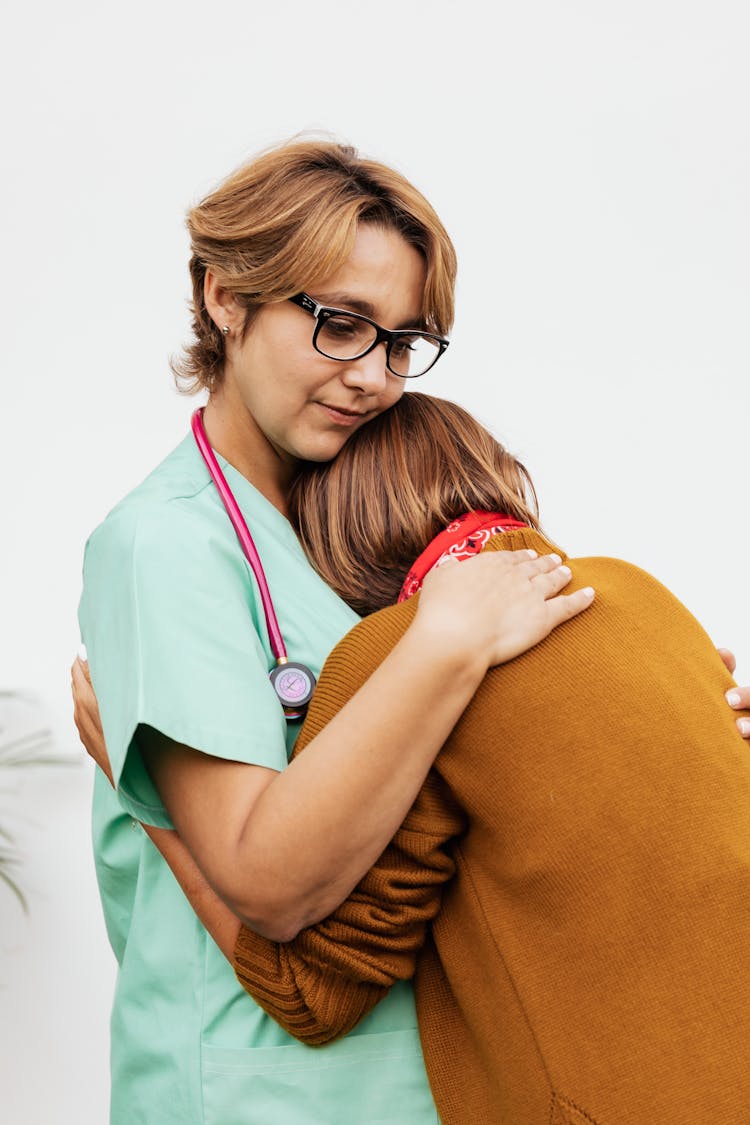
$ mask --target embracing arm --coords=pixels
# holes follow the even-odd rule
[[[435,773],[430,773],[404,824],[378,860],[347,899],[328,918],[303,931],[290,943],[274,944],[245,927],[240,928],[234,953],[234,965],[238,980],[268,1014],[290,1034],[309,1045],[320,1045],[346,1034],[378,1003],[397,980],[411,979],[429,924],[438,912],[444,885],[456,868],[446,849],[447,842],[463,830],[464,822]]]
[[[407,813],[437,753],[490,665],[507,660],[547,635],[552,627],[590,605],[591,596],[581,591],[567,597],[555,597],[571,577],[554,556],[530,559],[528,550],[480,556],[461,565],[441,568],[426,582],[418,605],[400,606],[399,626],[382,649],[360,656],[350,700],[313,738],[315,752],[298,757],[282,772],[215,757],[171,741],[149,727],[139,727],[138,740],[144,760],[175,827],[211,887],[246,924],[274,940],[288,941],[301,930],[331,913],[379,856]]]
[[[246,929],[239,943],[240,921],[208,884],[188,850],[175,832],[144,826],[145,830],[164,857],[198,916],[229,961],[236,955],[236,968],[243,983],[250,991],[254,991],[252,963],[271,962],[275,967],[268,980],[280,980],[286,964],[294,967],[296,955],[302,953],[293,945],[278,947]],[[112,777],[97,706],[84,653],[75,661],[71,670],[74,701],[74,719],[82,740],[91,756],[112,782]],[[407,823],[376,866],[376,870],[365,876],[360,889],[364,894],[377,885],[377,869],[386,862],[399,841],[409,839],[401,834],[409,828]],[[729,703],[736,708],[750,708],[750,686],[731,689]],[[411,822],[429,790],[432,774],[407,819]],[[732,653],[725,649],[718,649],[729,672],[734,672],[735,662]],[[269,995],[266,1004],[270,1011],[274,999]],[[439,850],[441,841],[439,831],[435,843]],[[739,732],[748,738],[750,728]],[[278,1020],[282,1012],[271,1012]],[[448,831],[445,838],[455,833]],[[313,940],[308,934],[308,943]]]
[[[480,680],[473,666],[454,664],[452,655],[425,668],[417,631],[396,644],[388,667],[379,666],[336,716],[309,743],[309,753],[297,756],[283,773],[211,758],[168,742],[153,732],[142,730],[139,736],[145,760],[179,834],[214,890],[249,927],[275,940],[285,941],[329,913],[347,896],[399,827],[435,756]],[[357,672],[371,671],[363,660]],[[424,665],[415,681],[414,668]]]
[[[142,826],[167,863],[196,914],[225,957],[233,963],[238,980],[263,1009],[290,1034],[309,1045],[321,1045],[348,1033],[385,995],[394,982],[411,978],[428,926],[438,912],[444,883],[453,875],[455,866],[446,849],[447,843],[464,829],[464,822],[436,773],[430,773],[405,821],[371,870],[332,915],[302,932],[290,943],[275,943],[246,928],[209,886],[176,831]]]
[[[374,866],[330,917],[303,931],[290,943],[274,943],[242,925],[206,882],[176,832],[143,826],[165,859],[198,917],[228,960],[233,961],[237,979],[263,1009],[290,1034],[309,1045],[321,1045],[348,1033],[385,995],[394,982],[411,978],[429,925],[438,912],[444,883],[453,875],[455,866],[445,845],[464,828],[463,818],[446,795],[438,775],[430,773],[406,820]]]
[[[331,916],[302,932],[288,944],[277,944],[244,927],[208,884],[177,832],[144,825],[144,830],[161,853],[200,920],[229,962],[233,960],[239,982],[287,1032],[310,1045],[322,1044],[347,1033],[375,1006],[396,980],[411,978],[428,925],[438,912],[443,885],[453,875],[454,865],[444,846],[464,829],[464,821],[437,774],[430,772],[405,821],[374,866]],[[85,698],[90,703],[76,719],[91,751],[112,783],[106,749],[96,720],[96,708],[86,664],[78,661],[72,671],[78,709]],[[325,704],[316,721],[324,722],[328,713],[341,703],[339,682],[324,683]]]

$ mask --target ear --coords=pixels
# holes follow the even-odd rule
[[[208,270],[205,275],[204,284],[204,298],[206,309],[217,327],[221,330],[228,325],[233,335],[241,328],[244,321],[244,310],[232,292],[221,286],[212,272]]]

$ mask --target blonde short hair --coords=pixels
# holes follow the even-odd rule
[[[307,289],[342,266],[351,253],[359,222],[368,222],[396,230],[424,256],[427,272],[421,317],[425,328],[445,336],[453,322],[456,257],[452,242],[431,205],[405,177],[386,165],[362,158],[353,147],[332,141],[298,140],[267,151],[240,168],[188,213],[187,224],[191,239],[192,321],[194,339],[173,367],[179,385],[188,392],[204,388],[212,390],[222,382],[225,354],[224,337],[207,312],[204,297],[205,274],[209,269],[222,287],[232,292],[246,309],[245,331],[256,312],[265,303],[281,301]]]

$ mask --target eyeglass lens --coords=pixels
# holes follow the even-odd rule
[[[323,320],[317,334],[316,347],[329,358],[341,360],[354,360],[366,352],[377,338],[377,328],[365,320],[343,314],[337,314]],[[435,341],[417,334],[412,335],[407,333],[393,340],[390,348],[389,367],[396,374],[403,377],[414,377],[425,373],[436,360],[440,352],[440,347]]]

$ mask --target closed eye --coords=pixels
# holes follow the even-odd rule
[[[340,338],[352,337],[361,334],[363,330],[362,322],[342,316],[329,317],[325,322],[325,331]]]
[[[418,335],[407,335],[405,336],[399,336],[394,339],[391,349],[392,353],[398,356],[403,355],[414,350],[420,339],[423,339]]]

